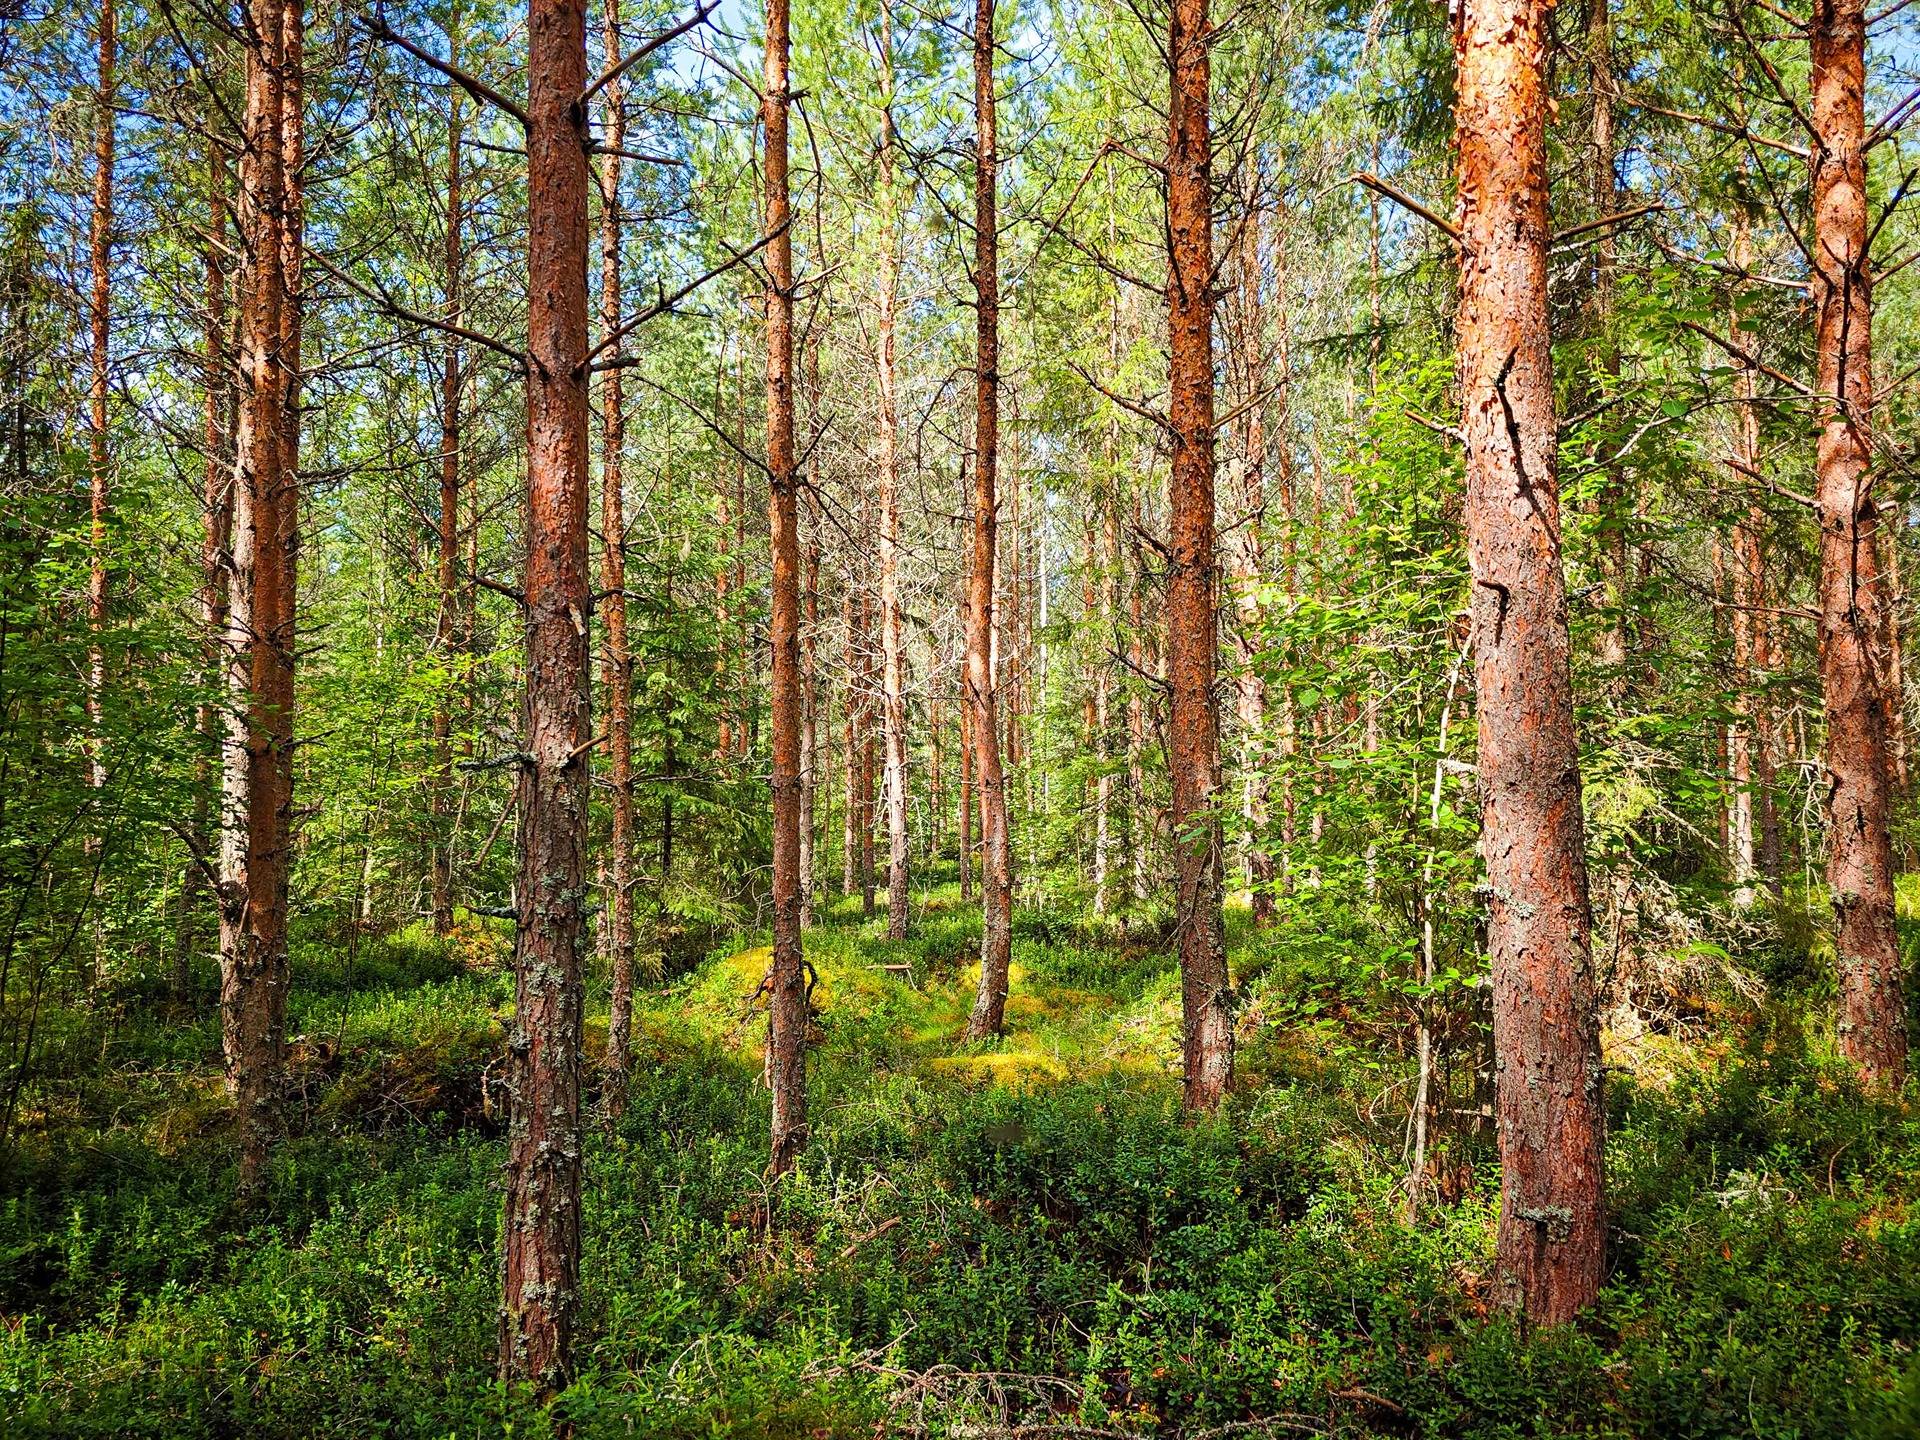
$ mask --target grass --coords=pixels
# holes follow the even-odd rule
[[[297,956],[289,1127],[263,1211],[236,1214],[216,1030],[207,1016],[64,1014],[53,1077],[34,1088],[0,1212],[0,1410],[8,1435],[448,1435],[869,1436],[1078,1425],[1084,1433],[1521,1436],[1908,1436],[1920,1433],[1920,1130],[1910,1109],[1863,1100],[1829,1058],[1817,984],[1738,1011],[1610,1085],[1611,1283],[1581,1325],[1531,1338],[1488,1308],[1498,1173],[1487,1137],[1455,1132],[1441,1155],[1447,1192],[1409,1220],[1400,1187],[1407,1079],[1404,1029],[1366,924],[1255,936],[1234,921],[1244,1086],[1219,1120],[1188,1124],[1176,1105],[1177,977],[1159,937],[1056,911],[1019,916],[1007,1036],[965,1045],[979,918],[945,886],[918,897],[913,938],[897,943],[842,901],[807,938],[821,1012],[810,1082],[814,1134],[798,1176],[770,1191],[762,1177],[768,1106],[760,1081],[764,1022],[749,1006],[766,964],[764,937],[741,936],[640,998],[631,1104],[615,1132],[595,1125],[588,1153],[579,1380],[551,1413],[492,1383],[501,1123],[493,1074],[511,988],[484,933],[450,949],[407,935],[347,956],[314,944]],[[594,1009],[589,1048],[604,1044],[604,1008]]]

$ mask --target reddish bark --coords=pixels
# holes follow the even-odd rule
[[[298,201],[301,12],[298,1],[252,0],[249,17],[239,225],[245,259],[241,321],[242,391],[236,430],[232,590],[227,631],[233,706],[227,746],[221,906],[221,1000],[226,1070],[239,1118],[239,1190],[244,1201],[263,1191],[272,1127],[271,1107],[283,1054],[287,947],[286,914],[291,815],[298,495],[295,378],[299,309],[291,288],[297,283]]]
[[[882,626],[884,770],[888,847],[888,939],[903,940],[907,934],[909,899],[907,704],[905,694],[905,643],[899,581],[900,513],[896,382],[896,311],[899,261],[897,227],[891,6],[883,3],[880,14],[883,94],[878,188],[880,247],[878,270],[878,450],[880,529],[879,546]]]
[[[770,1013],[767,1068],[772,1093],[771,1174],[777,1176],[792,1169],[808,1137],[805,1062],[809,1003],[801,941],[800,841],[801,761],[800,587],[797,508],[798,472],[794,451],[793,396],[793,270],[789,220],[789,0],[767,0],[761,123],[765,137],[764,232],[773,237],[767,249],[766,331],[767,349],[766,396],[771,542],[771,714],[773,817],[773,953],[767,981]]]
[[[585,106],[586,0],[532,0],[528,14],[528,420],[524,744],[519,780],[514,1012],[507,1076],[510,1098],[499,1353],[501,1377],[551,1395],[568,1377],[578,1293],[580,1243],[582,982],[590,730],[588,496],[588,168]]]
[[[1168,749],[1176,864],[1175,940],[1182,973],[1184,1103],[1190,1111],[1217,1108],[1232,1078],[1234,1035],[1221,909],[1222,861],[1220,832],[1218,718],[1214,691],[1217,657],[1214,467],[1213,276],[1211,221],[1210,50],[1212,35],[1206,0],[1173,0],[1168,43],[1170,82],[1167,199],[1170,246],[1168,284],[1172,454],[1167,593],[1167,664],[1171,703]]]
[[[602,573],[606,650],[602,667],[607,697],[608,785],[611,799],[609,929],[611,984],[607,1057],[609,1118],[618,1119],[625,1104],[634,982],[635,925],[632,902],[635,883],[635,829],[631,710],[633,661],[629,645],[626,608],[624,479],[625,421],[621,361],[625,345],[616,342],[607,355],[611,365],[601,380],[602,468]],[[603,89],[603,141],[607,149],[601,164],[601,322],[604,334],[616,333],[623,314],[621,156],[625,143],[624,84],[617,78]],[[603,11],[604,59],[610,70],[621,60],[619,0],[605,0]]]
[[[1887,591],[1876,548],[1880,518],[1871,463],[1872,287],[1864,146],[1865,10],[1863,0],[1818,0],[1811,16],[1812,123],[1820,138],[1811,160],[1814,236],[1811,292],[1816,314],[1820,422],[1815,499],[1820,526],[1819,659],[1826,714],[1828,878],[1840,979],[1840,1047],[1870,1088],[1895,1089],[1905,1076],[1907,1047],[1900,961],[1895,935],[1890,831],[1891,780],[1882,642]]]
[[[1500,1288],[1536,1322],[1565,1322],[1596,1295],[1603,1268],[1601,1063],[1590,948],[1590,923],[1555,462],[1557,446],[1547,307],[1548,198],[1546,165],[1545,0],[1466,0],[1455,32],[1462,286],[1457,338],[1467,467],[1466,525],[1475,641],[1482,841],[1490,894],[1489,931],[1503,1190],[1497,1249]]]
[[[982,846],[983,933],[979,984],[967,1031],[976,1040],[999,1032],[1004,1022],[1011,953],[1012,852],[999,738],[1000,728],[996,687],[994,590],[997,577],[997,521],[999,312],[996,106],[994,60],[995,0],[976,0],[973,42],[976,133],[975,210],[976,402],[974,482],[966,666],[973,762],[973,782],[979,798]]]
[[[1265,464],[1266,443],[1263,393],[1266,388],[1265,323],[1261,245],[1263,231],[1257,172],[1248,176],[1246,200],[1252,212],[1241,233],[1240,257],[1242,370],[1246,394],[1239,498],[1244,520],[1233,548],[1233,592],[1236,615],[1234,680],[1237,718],[1241,734],[1241,817],[1245,833],[1245,875],[1254,925],[1264,927],[1275,920],[1274,861],[1266,845],[1269,789],[1266,765],[1267,692],[1258,657],[1263,644],[1264,611],[1258,591],[1264,582]]]
[[[801,646],[802,704],[800,826],[800,923],[803,930],[814,924],[816,850],[815,811],[822,768],[820,761],[819,690],[817,683],[816,649],[820,620],[819,585],[822,560],[821,523],[818,507],[821,479],[818,445],[811,449],[805,507],[808,522],[804,556]],[[809,334],[807,345],[809,433],[819,434],[820,366],[820,336],[816,329]]]
[[[460,535],[462,354],[460,338],[450,332],[444,336],[441,384],[441,467],[438,528],[438,570],[439,600],[435,645],[444,665],[457,645],[461,591],[458,574]],[[449,936],[453,926],[451,813],[453,808],[452,686],[444,683],[436,699],[433,723],[435,767],[430,799],[434,838],[431,901],[435,934]],[[449,86],[445,227],[446,304],[449,323],[460,324],[463,304],[462,93]],[[459,63],[459,24],[457,11],[448,19],[447,38],[450,63]]]

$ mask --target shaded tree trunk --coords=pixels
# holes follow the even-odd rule
[[[809,1002],[801,945],[800,836],[801,695],[797,481],[793,428],[793,278],[789,215],[789,21],[788,0],[768,0],[761,118],[765,137],[764,232],[774,237],[767,249],[768,288],[766,292],[768,468],[771,474],[770,520],[772,561],[771,680],[774,946],[768,978],[770,1020],[767,1067],[773,1096],[770,1174],[777,1176],[791,1170],[808,1137],[805,1059]]]
[[[994,600],[997,575],[997,522],[999,306],[995,65],[995,0],[976,0],[973,43],[976,134],[974,283],[976,298],[976,397],[974,482],[966,665],[974,782],[979,797],[981,826],[983,933],[979,983],[967,1030],[970,1039],[998,1034],[1004,1022],[1011,953],[1012,852],[999,736]]]
[[[1590,949],[1590,921],[1555,467],[1557,444],[1547,309],[1548,209],[1544,73],[1547,9],[1541,0],[1466,0],[1456,31],[1458,187],[1462,237],[1459,367],[1467,457],[1466,531],[1472,585],[1483,853],[1490,891],[1489,935],[1503,1189],[1496,1251],[1501,1291],[1541,1324],[1567,1321],[1597,1294],[1603,1267],[1601,1062]]]
[[[1891,1090],[1904,1079],[1907,1053],[1900,959],[1896,941],[1890,820],[1891,782],[1882,640],[1886,588],[1878,561],[1879,510],[1871,468],[1872,286],[1864,147],[1865,13],[1863,0],[1818,0],[1811,18],[1812,122],[1821,139],[1811,160],[1814,237],[1811,293],[1816,313],[1820,424],[1815,497],[1820,526],[1819,663],[1826,711],[1827,877],[1833,907],[1840,990],[1840,1046],[1867,1086]]]
[[[518,788],[514,1018],[508,1048],[509,1121],[499,1351],[501,1378],[550,1396],[569,1378],[579,1284],[582,1133],[580,1119],[590,718],[588,487],[588,196],[585,0],[532,0],[528,15],[528,489],[525,648],[525,734]]]
[[[94,182],[89,230],[90,307],[89,462],[90,486],[90,528],[88,606],[89,643],[87,695],[89,784],[96,792],[104,789],[106,772],[102,706],[105,681],[105,663],[102,637],[107,621],[108,564],[106,527],[110,505],[108,416],[112,296],[111,251],[114,221],[117,23],[116,0],[101,0],[97,32],[97,84],[94,146]],[[97,976],[102,941],[96,924],[92,965]],[[89,841],[96,850],[105,839],[96,833]]]
[[[1182,981],[1184,1103],[1189,1110],[1210,1110],[1218,1106],[1232,1077],[1234,1033],[1221,911],[1222,859],[1218,805],[1219,775],[1218,718],[1214,690],[1217,661],[1213,355],[1213,271],[1211,225],[1210,46],[1213,39],[1206,0],[1172,0],[1168,47],[1170,82],[1167,200],[1170,243],[1168,283],[1172,455],[1167,608],[1167,665],[1171,699],[1168,751],[1176,864],[1175,926]]]

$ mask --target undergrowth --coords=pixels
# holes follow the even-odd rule
[[[1102,1433],[1663,1437],[1920,1435],[1920,1228],[1910,1213],[1920,1175],[1920,1128],[1909,1109],[1863,1100],[1836,1064],[1804,992],[1776,984],[1772,1000],[1609,1077],[1610,1285],[1581,1324],[1530,1337],[1489,1306],[1498,1174],[1489,1136],[1464,1126],[1446,1144],[1448,1185],[1410,1213],[1405,1189],[1406,1039],[1364,951],[1366,929],[1236,937],[1245,1084],[1218,1120],[1186,1122],[1171,1069],[1179,991],[1162,930],[1051,912],[1020,917],[1007,1036],[991,1045],[962,1045],[979,918],[947,889],[925,897],[903,945],[841,902],[808,939],[821,1015],[811,1070],[812,1141],[797,1175],[771,1190],[762,1178],[768,1119],[753,995],[766,953],[750,935],[642,996],[630,1103],[617,1129],[595,1124],[588,1152],[580,1377],[550,1413],[493,1382],[501,1146],[496,1074],[511,987],[484,933],[451,950],[411,933],[346,955],[312,943],[298,960],[286,1124],[265,1207],[236,1213],[214,1019],[121,1005],[59,1016],[53,1057],[24,1107],[0,1216],[0,1404],[8,1435],[862,1436],[1076,1425]],[[603,994],[589,1048],[604,1045]]]

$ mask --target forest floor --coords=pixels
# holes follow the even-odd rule
[[[211,997],[188,1015],[132,983],[46,1018],[40,1075],[23,1095],[0,1221],[0,1428],[10,1435],[541,1435],[565,1422],[577,1436],[1250,1435],[1920,1436],[1920,1118],[1860,1099],[1828,1057],[1818,959],[1769,954],[1770,999],[1705,1005],[1688,1030],[1609,1055],[1610,1285],[1582,1324],[1531,1338],[1488,1309],[1498,1175],[1490,1136],[1458,1123],[1441,1136],[1434,1189],[1410,1217],[1402,1182],[1411,1072],[1404,1001],[1361,923],[1253,932],[1235,915],[1231,953],[1241,993],[1241,1085],[1221,1119],[1185,1123],[1173,1071],[1179,984],[1163,940],[1047,908],[1019,913],[1008,1035],[992,1046],[962,1045],[980,920],[947,884],[915,897],[913,939],[895,944],[844,900],[807,937],[821,1015],[811,1069],[813,1139],[798,1176],[770,1190],[763,1179],[768,1114],[753,996],[765,967],[764,937],[740,937],[640,996],[630,1106],[611,1131],[596,1113],[586,1165],[581,1376],[554,1413],[540,1414],[492,1383],[502,1145],[498,1066],[511,990],[498,937],[474,926],[452,947],[410,933],[369,944],[303,943],[296,952],[288,1128],[264,1208],[237,1213]],[[604,983],[590,1019],[590,1049],[604,1046]]]

